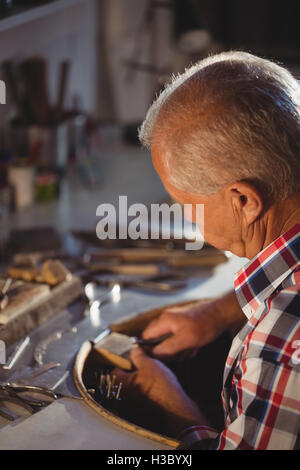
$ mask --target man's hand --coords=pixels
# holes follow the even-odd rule
[[[193,305],[170,308],[165,310],[158,319],[151,322],[141,335],[146,339],[153,338],[171,332],[174,334],[159,345],[153,348],[152,353],[155,357],[162,359],[166,359],[178,353],[187,352],[190,356],[194,355],[199,348],[213,341],[237,321],[244,321],[244,315],[240,308],[234,292],[230,292],[229,294],[217,300],[195,303]]]
[[[139,416],[143,415],[143,421],[148,418],[160,421],[161,430],[175,436],[189,426],[197,424],[206,424],[205,419],[196,405],[187,395],[182,388],[173,372],[161,362],[146,355],[142,349],[138,348],[134,348],[131,352],[130,357],[136,369],[135,371],[130,373],[114,369],[114,373],[119,381],[123,382],[126,402],[131,403],[137,407],[139,412]]]

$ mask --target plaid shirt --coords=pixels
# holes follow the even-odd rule
[[[238,272],[235,279],[235,290],[240,304],[248,320],[246,324],[234,339],[225,366],[222,396],[225,418],[224,430],[220,432],[206,426],[195,426],[186,430],[181,437],[181,448],[228,450],[239,449],[285,449],[300,449],[300,222],[261,252]]]

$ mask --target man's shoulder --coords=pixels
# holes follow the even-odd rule
[[[296,352],[300,350],[300,284],[292,284],[281,289],[268,299],[266,307],[266,313],[253,332],[253,338],[255,343],[255,337],[260,338],[261,344],[260,353],[260,357],[270,362],[280,363],[290,367],[298,366],[300,363],[300,353],[299,356],[299,362],[295,357]],[[296,368],[300,371],[300,366]]]
[[[291,322],[297,322],[300,318],[300,266],[282,284],[275,292],[270,298],[267,303],[270,311],[279,314],[279,321],[286,317],[290,317]],[[282,312],[282,316],[280,315]]]

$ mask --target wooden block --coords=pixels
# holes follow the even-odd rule
[[[41,275],[47,284],[54,286],[62,282],[71,280],[72,275],[68,269],[58,260],[48,260],[43,263],[41,270]]]
[[[0,324],[5,325],[10,321],[17,317],[24,312],[33,308],[40,304],[45,299],[47,299],[50,293],[50,287],[44,284],[34,284],[29,282],[15,281],[8,293],[8,304],[6,308],[0,312]]]
[[[135,343],[131,336],[113,332],[106,337],[97,343],[94,347],[95,353],[99,354],[102,359],[106,360],[109,364],[122,369],[129,371],[133,369],[132,363],[127,357],[131,349],[135,346]]]
[[[105,349],[100,348],[96,350],[96,352],[100,357],[102,359],[108,364],[126,371],[130,371],[133,369],[133,365],[131,361],[127,358],[111,352]]]
[[[7,346],[14,343],[58,313],[83,293],[81,280],[74,275],[71,280],[62,283],[56,286],[51,289],[48,285],[35,284],[20,282],[19,287],[20,291],[15,298],[11,298],[7,307],[0,314],[0,339],[4,341]]]
[[[12,279],[21,279],[28,282],[31,282],[35,280],[38,274],[38,270],[34,268],[30,267],[13,267],[9,269],[8,274]]]

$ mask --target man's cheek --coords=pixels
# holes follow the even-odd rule
[[[204,206],[201,204],[184,204],[184,218],[190,222],[195,223],[199,226],[201,226],[203,221],[204,213]]]
[[[203,204],[184,204],[184,218],[190,222],[197,224],[199,228],[204,226],[204,213],[205,205]]]

